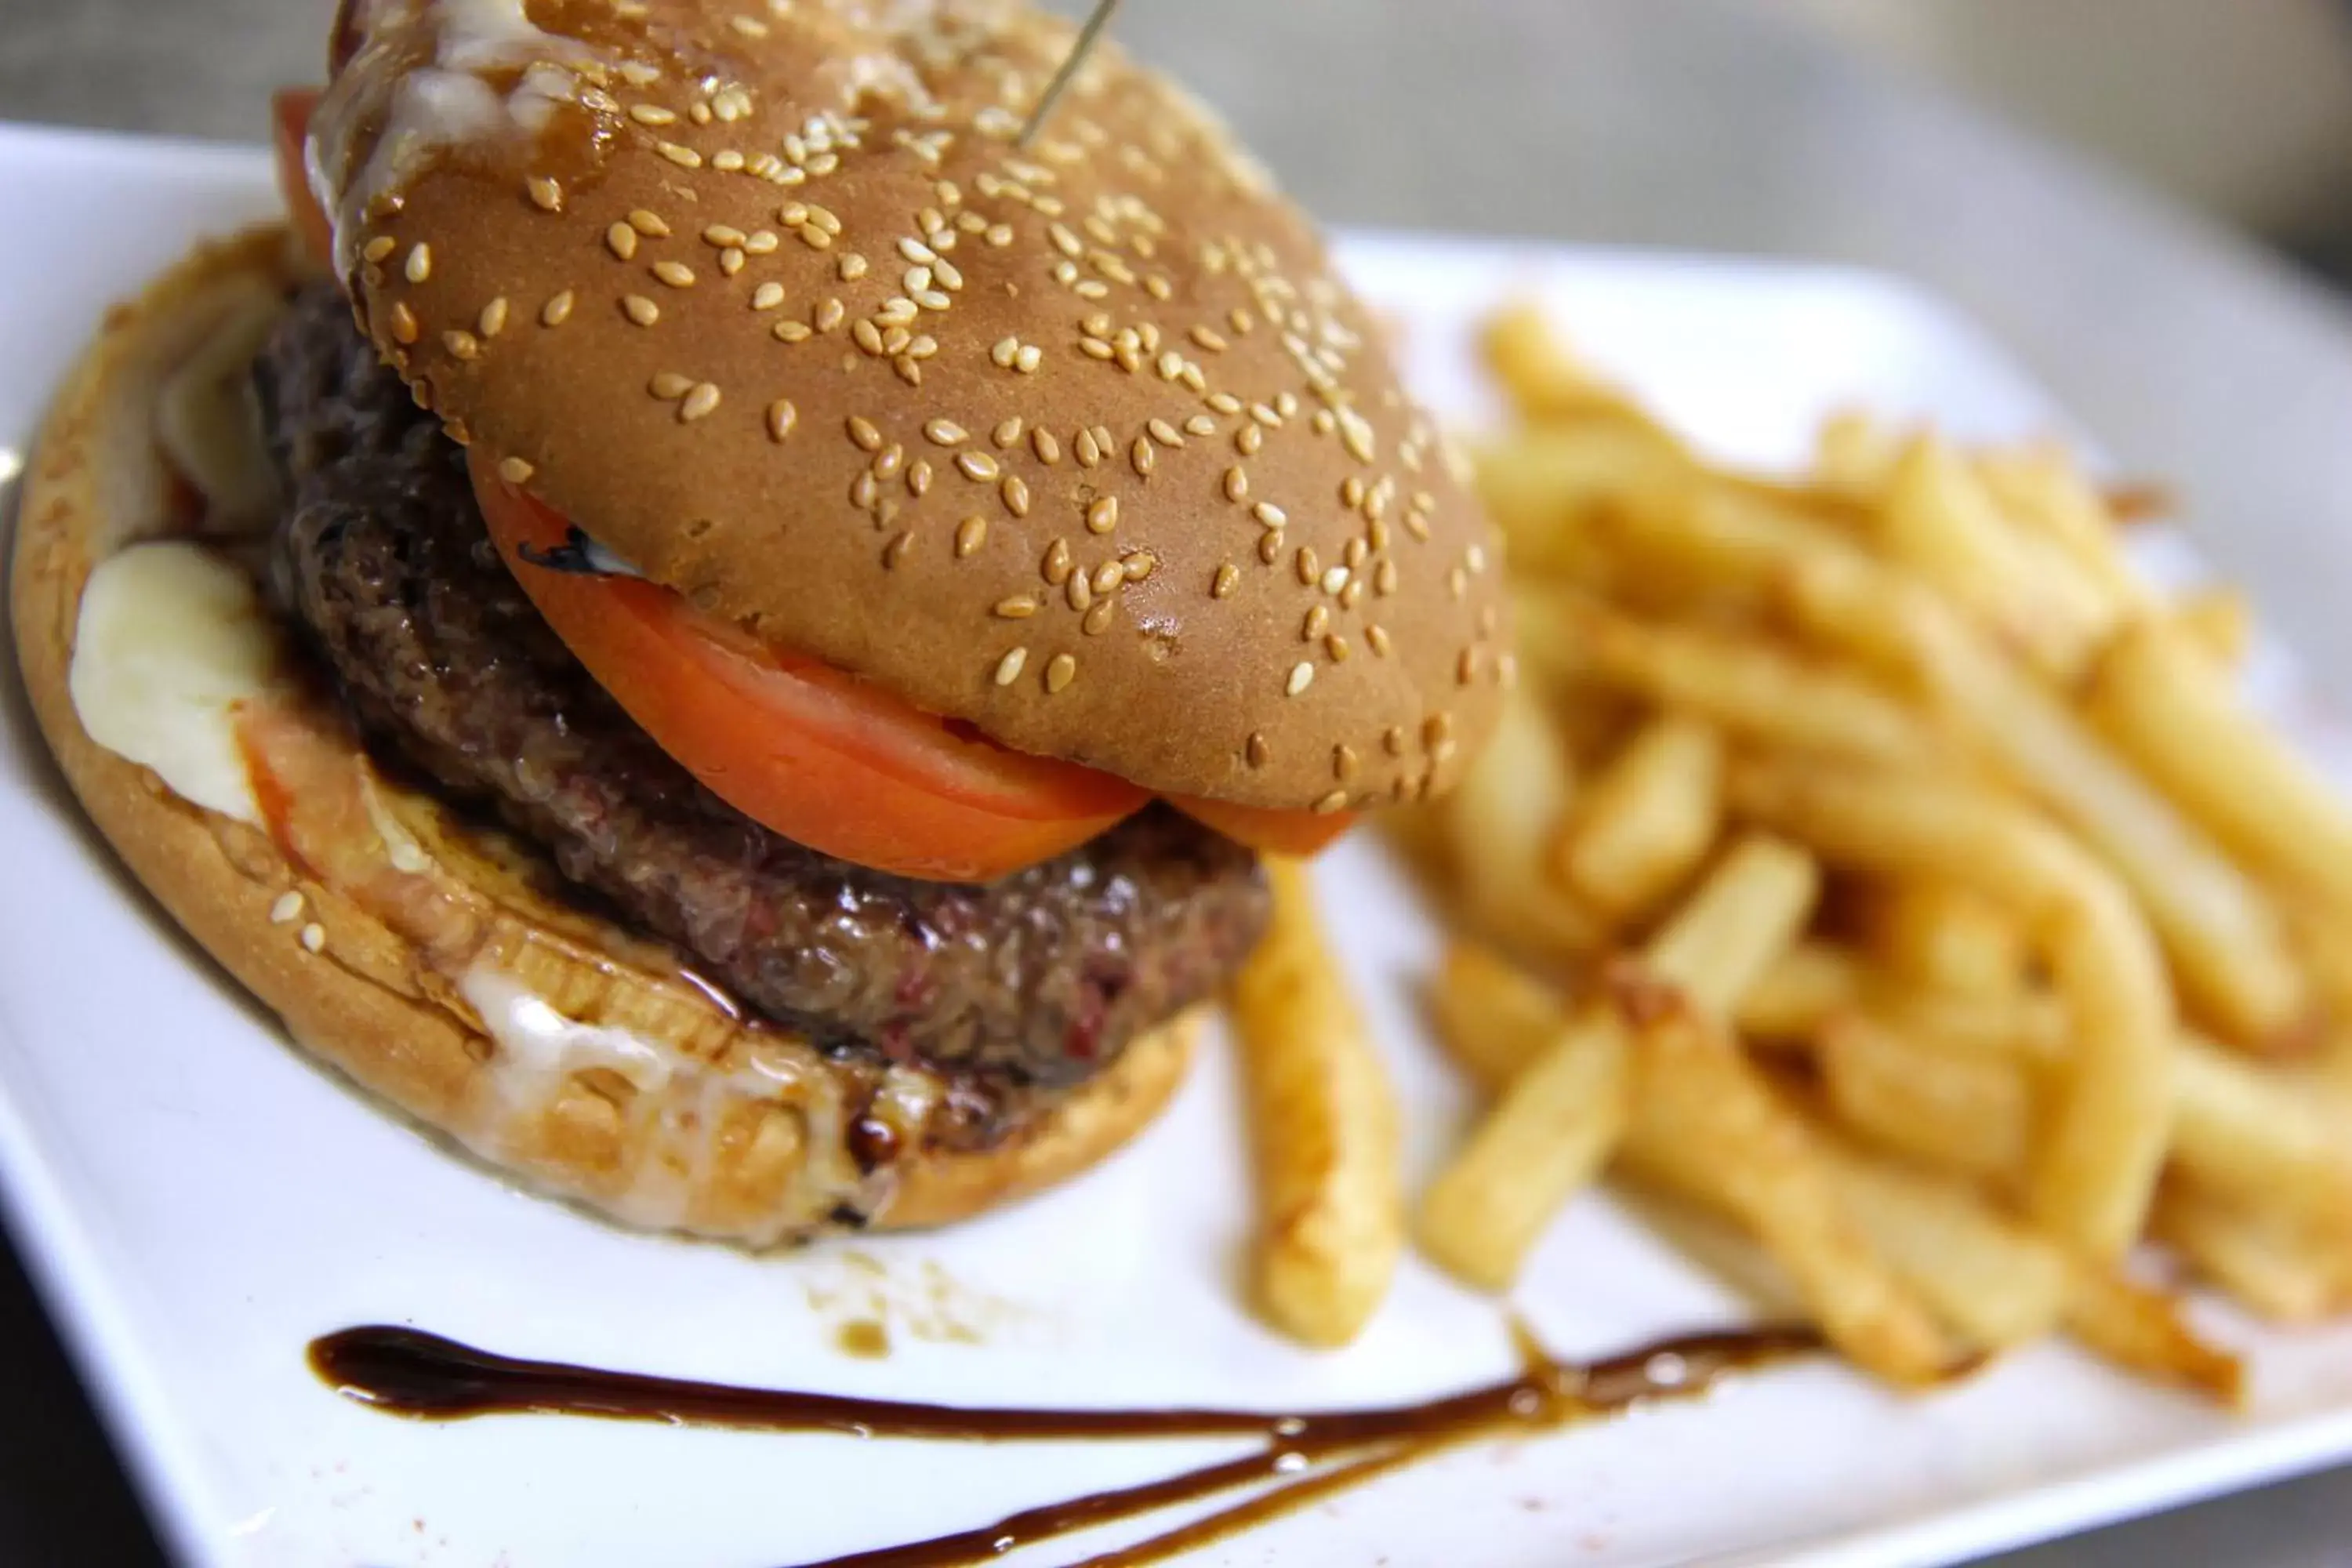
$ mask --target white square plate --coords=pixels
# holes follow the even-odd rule
[[[438,1427],[383,1419],[333,1396],[304,1369],[306,1341],[354,1321],[410,1321],[499,1350],[708,1378],[958,1402],[1339,1405],[1429,1394],[1501,1373],[1511,1361],[1501,1314],[1414,1263],[1360,1345],[1318,1356],[1280,1343],[1242,1312],[1232,1282],[1247,1204],[1228,1072],[1212,1051],[1170,1115],[1132,1149],[1065,1191],[948,1234],[763,1258],[623,1234],[503,1186],[371,1109],[296,1053],[152,910],[80,822],[11,695],[0,761],[0,1172],[17,1233],[174,1549],[192,1562],[228,1564],[733,1564],[811,1559],[978,1524],[1019,1506],[1166,1473],[1233,1450],[1216,1442],[958,1448],[509,1417]],[[1825,1362],[1770,1372],[1696,1404],[1434,1461],[1209,1552],[1203,1561],[1487,1564],[1942,1561],[2352,1456],[2352,1333],[2272,1337],[2229,1321],[2260,1371],[2254,1414],[2234,1421],[2046,1347],[1948,1395],[1906,1401]],[[1357,279],[1408,329],[1413,380],[1452,416],[1481,411],[1464,346],[1472,315],[1508,286],[1538,289],[1586,349],[1717,451],[1765,464],[1795,459],[1822,408],[1845,398],[1938,417],[1969,435],[2013,434],[2055,422],[2049,405],[1967,326],[1901,286],[1853,272],[1363,236],[1343,244]],[[0,252],[0,440],[23,441],[100,314],[194,239],[270,210],[268,169],[258,153],[0,129],[0,198],[13,242]],[[1580,1203],[1544,1245],[1517,1302],[1554,1346],[1583,1354],[1739,1316],[1738,1302],[1603,1199]],[[1357,843],[1327,863],[1330,904],[1409,1105],[1416,1177],[1454,1136],[1463,1098],[1418,1033],[1409,1001],[1433,936],[1377,849]],[[889,1323],[895,1352],[861,1362],[833,1348],[840,1323],[872,1314]],[[1096,1539],[1026,1556],[1067,1561]]]

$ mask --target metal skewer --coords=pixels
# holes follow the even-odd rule
[[[1050,115],[1055,104],[1118,6],[1119,0],[1099,0],[1075,39],[1069,52],[1046,86],[1014,142],[1016,148],[1025,148]]]

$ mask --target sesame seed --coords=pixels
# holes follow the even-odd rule
[[[1269,530],[1261,535],[1257,551],[1260,560],[1265,564],[1271,566],[1278,561],[1284,552],[1285,531],[1280,530]]]
[[[1097,566],[1092,575],[1092,587],[1097,595],[1108,595],[1116,590],[1125,580],[1126,571],[1124,563],[1119,561],[1107,561]]]
[[[908,469],[906,483],[910,494],[919,499],[926,494],[930,487],[933,477],[933,468],[927,459],[918,458]]]
[[[1182,435],[1165,419],[1155,417],[1148,421],[1147,428],[1152,439],[1159,444],[1172,448],[1181,448],[1185,444]]]
[[[828,209],[812,203],[806,209],[809,224],[830,236],[840,235],[843,226],[840,219]]]
[[[1254,731],[1246,740],[1244,752],[1248,765],[1254,768],[1263,768],[1270,759],[1270,747],[1263,731]]]
[[[794,320],[788,319],[779,321],[772,330],[772,335],[779,341],[790,343],[795,343],[804,341],[813,335],[813,329],[806,323]]]
[[[985,518],[975,515],[965,519],[959,524],[955,537],[955,554],[959,559],[967,558],[978,552],[983,546],[989,527]]]
[[[1066,541],[1057,537],[1052,542],[1045,552],[1041,568],[1041,574],[1049,584],[1059,586],[1069,577],[1073,570],[1072,557]]]
[[[870,355],[878,356],[884,352],[882,335],[871,320],[861,319],[852,327],[852,335],[858,347]]]
[[[682,397],[695,386],[695,379],[674,372],[658,372],[649,381],[649,390],[654,396],[666,400],[675,400]]]
[[[993,607],[993,614],[1000,618],[1012,619],[1026,618],[1034,615],[1039,607],[1037,602],[1032,595],[1013,595],[1000,601]]]
[[[1139,437],[1132,444],[1130,449],[1130,464],[1138,475],[1149,479],[1156,465],[1156,454],[1152,444],[1147,437]]]
[[[992,441],[1001,448],[1009,448],[1019,440],[1024,427],[1024,421],[1018,416],[1013,416],[999,422],[992,431]]]
[[[985,452],[971,450],[959,453],[955,460],[958,468],[969,479],[976,482],[993,481],[999,475],[999,467],[995,458]]]
[[[1225,599],[1237,588],[1240,574],[1238,569],[1229,562],[1220,565],[1213,579],[1210,595],[1214,599]]]
[[[1345,789],[1338,789],[1330,792],[1314,802],[1313,809],[1317,814],[1332,815],[1343,810],[1348,803],[1348,795]]]
[[[1376,657],[1385,657],[1389,653],[1391,646],[1389,635],[1384,627],[1377,624],[1372,624],[1366,626],[1364,634],[1366,641]]]
[[[1263,445],[1263,427],[1253,424],[1241,427],[1235,434],[1234,441],[1237,449],[1243,456],[1255,456]]]
[[[678,416],[681,423],[692,422],[706,416],[716,409],[720,400],[720,392],[717,385],[709,382],[702,382],[694,386],[686,395],[680,404]]]
[[[1449,569],[1446,577],[1446,584],[1449,595],[1456,600],[1464,597],[1467,588],[1467,574],[1460,565]]]
[[[1347,542],[1343,553],[1344,562],[1351,570],[1361,566],[1368,553],[1368,546],[1364,539],[1360,536],[1351,538]]]
[[[1302,545],[1297,551],[1295,560],[1297,574],[1300,583],[1306,585],[1313,585],[1320,574],[1319,560],[1312,545]]]
[[[658,306],[651,300],[642,295],[631,294],[625,297],[623,303],[624,310],[631,321],[641,327],[650,327],[657,322],[660,313]]]
[[[1017,337],[1009,335],[1001,339],[991,348],[991,360],[1001,368],[1012,368],[1020,346]]]
[[[651,269],[656,279],[672,288],[680,289],[693,287],[697,277],[689,267],[673,260],[663,260],[654,264]]]
[[[289,889],[278,897],[271,906],[269,917],[273,923],[289,923],[299,916],[305,905],[305,896],[298,890]]]
[[[1215,421],[1206,415],[1196,415],[1188,418],[1184,426],[1185,432],[1194,436],[1206,436],[1213,434],[1216,428]]]
[[[712,111],[709,102],[698,100],[688,106],[688,117],[696,125],[708,125],[712,118]]]
[[[1270,528],[1279,528],[1286,525],[1287,516],[1284,509],[1271,502],[1260,501],[1252,508],[1252,515],[1261,525]]]
[[[894,442],[875,457],[870,468],[877,479],[886,481],[896,477],[904,459],[904,447]]]
[[[1066,600],[1073,612],[1085,612],[1094,604],[1095,595],[1090,577],[1082,571],[1074,573],[1064,584]]]
[[[1349,585],[1351,574],[1344,564],[1335,564],[1324,572],[1320,580],[1322,589],[1326,594],[1337,595]]]
[[[732,277],[740,273],[746,264],[745,252],[739,247],[729,247],[719,252],[719,269],[724,276]]]
[[[722,173],[736,173],[741,171],[746,165],[745,156],[739,151],[731,148],[724,148],[714,153],[711,162],[714,168]]]
[[[879,451],[885,443],[880,431],[871,421],[860,416],[851,415],[845,420],[845,427],[850,437],[858,447],[869,453]]]
[[[1099,535],[1110,532],[1117,527],[1119,512],[1119,502],[1116,496],[1101,496],[1089,505],[1086,516],[1086,526],[1090,532]]]
[[[572,290],[565,289],[550,298],[541,310],[540,319],[542,325],[551,328],[559,326],[568,320],[574,307],[576,298]]]
[[[910,267],[902,276],[902,286],[908,295],[919,295],[930,290],[934,276],[932,268],[925,266]]]
[[[1402,726],[1392,725],[1383,731],[1382,742],[1383,749],[1391,756],[1402,756],[1405,753],[1407,737]]]
[[[1015,235],[1009,225],[1000,222],[988,226],[984,231],[985,241],[992,247],[1003,247],[1012,244]]]
[[[503,295],[491,300],[479,313],[477,325],[478,336],[486,340],[497,337],[503,330],[509,318],[509,301]]]
[[[535,472],[534,466],[523,458],[510,456],[500,460],[498,468],[499,476],[509,484],[520,485],[529,481]]]
[[[1069,653],[1061,653],[1055,656],[1048,663],[1045,676],[1045,686],[1049,694],[1058,694],[1071,683],[1076,672],[1076,660]]]
[[[736,32],[749,38],[763,38],[769,36],[770,29],[765,23],[755,17],[748,16],[739,15],[730,17],[730,24]]]
[[[1024,480],[1015,475],[1008,475],[1003,479],[1001,489],[1002,503],[1016,517],[1025,517],[1031,509],[1030,493]]]
[[[1221,391],[1208,395],[1205,400],[1209,407],[1220,414],[1230,416],[1241,412],[1244,406],[1240,399],[1229,393]]]
[[[1339,600],[1343,609],[1351,611],[1357,608],[1362,597],[1364,585],[1360,578],[1346,583],[1339,595]]]
[[[676,112],[662,106],[647,103],[640,103],[631,107],[628,111],[631,119],[641,124],[650,126],[664,126],[675,123],[678,117]]]
[[[911,531],[902,531],[894,535],[886,546],[882,555],[882,564],[886,570],[894,569],[911,546],[913,536]]]
[[[396,241],[390,236],[380,235],[368,241],[362,252],[364,260],[370,263],[382,263],[396,247]]]
[[[838,298],[828,298],[816,308],[812,318],[817,331],[829,331],[838,326],[845,316],[845,307]]]
[[[1020,676],[1028,654],[1025,647],[1016,647],[1003,657],[996,666],[993,678],[995,684],[1001,687],[1010,686]]]
[[[772,440],[781,443],[788,437],[797,421],[796,405],[790,399],[779,399],[769,405],[766,415],[767,427]]]
[[[663,238],[670,237],[672,231],[668,224],[658,215],[647,209],[636,208],[628,213],[626,221],[636,232],[647,237]]]
[[[751,306],[754,310],[764,312],[780,307],[785,300],[786,291],[781,283],[771,280],[761,283],[755,289],[751,298]]]
[[[1081,352],[1098,361],[1108,361],[1114,357],[1115,351],[1109,343],[1097,338],[1082,337],[1078,341]]]
[[[1456,674],[1457,683],[1464,686],[1470,686],[1475,679],[1478,661],[1476,647],[1463,648],[1457,660]]]
[[[681,167],[689,168],[698,168],[702,162],[700,154],[691,148],[668,141],[657,142],[656,150],[663,158]]]
[[[761,229],[746,236],[740,247],[748,254],[753,256],[763,256],[774,253],[780,246],[779,237],[772,230]],[[845,262],[849,258],[845,257]]]
[[[607,247],[617,258],[625,261],[633,259],[637,250],[638,236],[635,230],[625,222],[615,222],[607,228],[605,238]]]
[[[1097,465],[1101,460],[1103,455],[1090,430],[1081,429],[1076,437],[1075,445],[1076,455],[1081,466],[1090,468]]]
[[[299,940],[302,948],[314,954],[320,952],[325,945],[326,934],[323,926],[315,921],[304,925],[299,931]]]
[[[1042,351],[1037,345],[1026,344],[1019,349],[1015,358],[1015,367],[1018,372],[1025,374],[1034,374],[1040,368],[1042,362]]]
[[[858,473],[853,480],[850,489],[851,505],[862,510],[873,510],[878,499],[878,483],[870,470]]]
[[[1041,462],[1050,466],[1058,463],[1060,457],[1059,443],[1050,431],[1040,426],[1030,430],[1030,443],[1033,452]]]
[[[1304,616],[1301,628],[1301,641],[1311,642],[1321,637],[1328,628],[1329,615],[1328,608],[1322,605],[1318,604],[1310,607]]]
[[[1429,525],[1420,514],[1409,512],[1405,515],[1404,523],[1407,531],[1419,541],[1425,542],[1432,536]]]
[[[1349,656],[1351,650],[1346,638],[1336,631],[1325,638],[1325,652],[1333,663],[1344,663]]]
[[[446,351],[455,358],[462,362],[469,362],[477,358],[479,353],[479,342],[472,333],[463,331],[451,331],[444,333],[442,341]]]
[[[944,418],[935,418],[927,422],[923,428],[925,436],[934,443],[945,447],[959,445],[968,438],[968,433],[962,426]]]
[[[1293,666],[1285,685],[1286,696],[1297,697],[1304,693],[1311,685],[1315,678],[1315,668],[1310,661],[1301,660]]]
[[[432,256],[429,245],[420,242],[413,246],[406,258],[404,268],[404,277],[411,284],[422,284],[429,279],[432,269]]]

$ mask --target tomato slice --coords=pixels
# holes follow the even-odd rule
[[[272,115],[278,184],[290,218],[312,257],[323,266],[331,266],[332,237],[331,223],[311,192],[308,177],[306,142],[310,120],[321,95],[314,89],[285,89],[272,95]]]
[[[847,861],[913,878],[963,881],[990,880],[1074,847],[1142,806],[1149,794],[1126,781],[1069,763],[1012,751],[826,665],[765,646],[696,609],[673,590],[640,579],[565,571],[540,563],[577,539],[567,523],[541,503],[504,482],[476,459],[473,477],[492,538],[523,588],[556,633],[652,738],[723,800],[790,839]]]
[[[1185,796],[1169,796],[1170,804],[1187,815],[1252,849],[1305,858],[1318,853],[1354,825],[1357,814],[1347,812],[1323,813],[1250,807],[1216,800]]]

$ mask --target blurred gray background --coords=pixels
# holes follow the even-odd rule
[[[1307,204],[1328,220],[1813,258],[1887,268],[1924,284],[1985,325],[2035,371],[2130,469],[2174,479],[2194,504],[2192,525],[2225,570],[2277,585],[2268,608],[2341,690],[2352,690],[2352,624],[2333,584],[2352,583],[2352,316],[2325,278],[2352,276],[2352,5],[2342,0],[1128,0],[1117,34],[1218,103]],[[229,140],[260,140],[268,89],[318,76],[330,0],[0,0],[0,117]],[[0,1562],[143,1563],[154,1552],[16,1267],[0,1248],[0,1375],[15,1396],[0,1420]],[[2228,1563],[2263,1568],[2352,1563],[2352,1473],[2315,1478],[2001,1559],[2002,1568]]]

